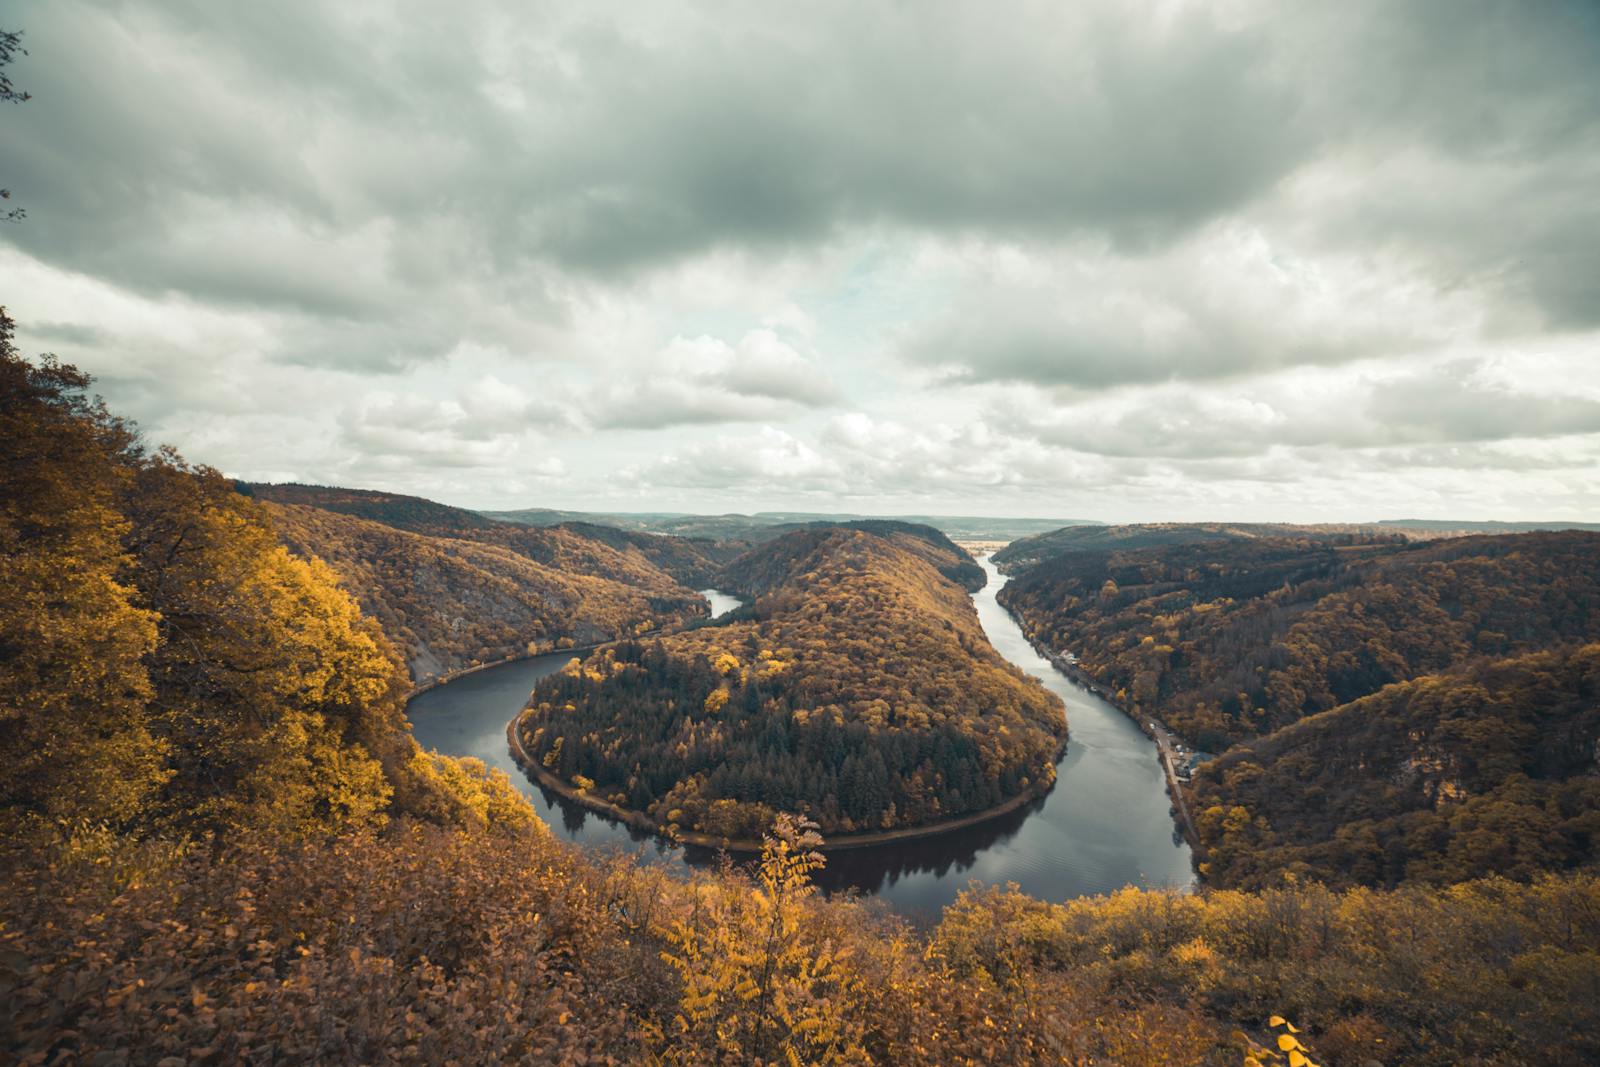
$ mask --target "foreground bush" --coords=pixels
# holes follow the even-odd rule
[[[1492,879],[1450,888],[1334,893],[1315,887],[1191,896],[1133,890],[1056,906],[992,888],[968,893],[925,935],[871,902],[820,899],[806,884],[815,860],[803,831],[782,830],[753,876],[733,870],[684,878],[622,859],[601,865],[536,829],[446,828],[400,819],[388,828],[311,843],[256,837],[177,848],[89,833],[61,840],[45,855],[8,851],[0,891],[0,1050],[16,1063],[623,1063],[1240,1064],[1250,1042],[1270,1041],[1267,1017],[1281,1011],[1301,1025],[1319,1063],[1573,1064],[1600,1057],[1600,882],[1586,874],[1521,885]]]

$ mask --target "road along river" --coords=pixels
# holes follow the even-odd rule
[[[1189,850],[1175,830],[1155,745],[1122,713],[1063,676],[1038,654],[994,597],[1006,580],[986,558],[980,560],[990,580],[973,598],[984,630],[999,653],[1064,699],[1071,738],[1057,769],[1058,781],[1051,793],[1020,809],[981,824],[921,839],[831,853],[818,881],[829,890],[852,888],[881,896],[902,912],[927,914],[951,902],[970,880],[1000,884],[1015,882],[1032,895],[1052,901],[1111,891],[1126,886],[1188,886],[1192,880]],[[554,831],[581,846],[617,846],[649,857],[694,864],[715,862],[715,854],[705,849],[677,849],[652,835],[608,819],[539,787],[517,768],[508,751],[505,724],[519,712],[537,680],[559,669],[572,654],[556,653],[478,672],[416,696],[407,708],[420,744],[453,755],[474,756],[509,773]],[[710,589],[703,592],[717,615],[740,604],[736,599]]]

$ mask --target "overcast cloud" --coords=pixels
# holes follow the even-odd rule
[[[469,506],[729,510],[795,508],[1145,519],[1600,518],[1600,7],[1586,1],[1282,4],[1262,2],[612,5],[127,2],[18,0],[0,15],[31,51],[11,72],[35,99],[0,113],[0,178],[29,216],[0,230],[0,292],[30,353],[52,351],[97,375],[108,401],[190,456],[245,478],[331,482],[410,491]]]

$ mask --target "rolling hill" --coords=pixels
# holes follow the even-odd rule
[[[986,809],[1050,782],[1065,723],[1059,701],[1000,657],[984,636],[969,598],[939,567],[959,574],[971,559],[934,532],[897,524],[877,530],[817,526],[795,530],[758,547],[725,568],[731,586],[756,597],[753,608],[722,624],[603,650],[540,683],[518,727],[525,751],[550,772],[601,799],[648,816],[656,824],[727,838],[755,838],[777,811],[808,811],[829,834],[913,827]]]
[[[283,540],[297,553],[327,560],[363,606],[403,648],[413,681],[419,684],[464,668],[512,657],[641,634],[704,615],[704,602],[690,587],[708,584],[728,551],[710,543],[578,524],[536,528],[491,520],[472,512],[405,495],[325,487],[256,484],[245,489],[267,508]]]
[[[1204,749],[1213,751],[1375,692],[1384,685],[1442,671],[1478,656],[1501,657],[1600,638],[1600,533],[1568,532],[1474,537],[1424,542],[1338,544],[1325,541],[1253,538],[1129,550],[1068,553],[1016,573],[999,597],[1032,636],[1054,649],[1070,651],[1134,713],[1153,712]]]
[[[1600,644],[1586,644],[1499,660],[1476,660],[1454,671],[1410,679],[1235,747],[1201,768],[1194,782],[1197,821],[1206,849],[1206,877],[1215,885],[1261,888],[1282,883],[1286,873],[1336,886],[1458,882],[1494,874],[1529,880],[1543,872],[1592,865],[1600,858],[1600,773],[1595,742],[1600,733]]]

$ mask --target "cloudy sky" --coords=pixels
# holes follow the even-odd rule
[[[241,477],[393,488],[468,506],[721,511],[765,508],[1146,519],[1600,518],[1600,4],[1562,2],[1056,3],[563,4],[10,0],[0,14],[31,50],[9,72],[35,99],[0,112],[0,177],[28,218],[0,229],[0,291],[28,353],[52,351],[94,373],[108,402],[190,457]]]

